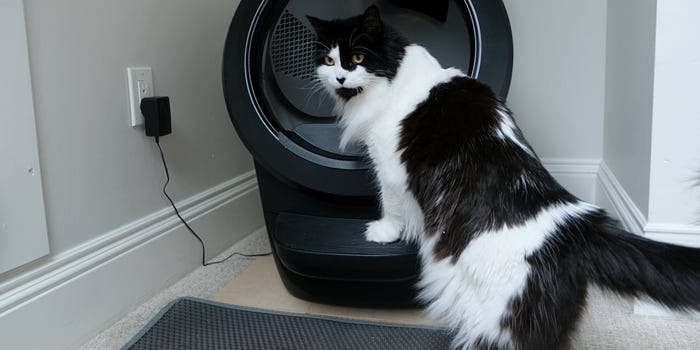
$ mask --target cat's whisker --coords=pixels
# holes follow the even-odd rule
[[[315,94],[322,90],[322,88],[317,88],[308,92],[306,97],[305,100],[305,104],[308,104],[312,98]]]
[[[316,86],[311,90],[307,93],[307,96],[305,100],[305,105],[309,105],[308,104],[313,96],[318,93],[324,90],[325,87],[323,85],[320,85]],[[323,95],[324,94],[320,95],[323,96]]]
[[[297,88],[303,90],[307,90],[307,92],[305,100],[305,104],[307,104],[311,97],[320,90],[324,88],[324,86],[322,82],[318,77],[319,76],[314,76],[311,81],[307,82],[304,86]]]
[[[319,85],[322,85],[322,82],[318,81],[314,82],[312,82],[306,86],[298,87],[298,89],[307,90],[309,90],[314,88]]]
[[[298,87],[298,89],[303,90],[312,91],[316,89],[320,86],[322,87],[324,85],[320,82],[313,82],[309,84],[306,85],[308,86]]]
[[[354,42],[353,40],[353,36],[357,29],[357,27],[355,27],[350,34],[349,39],[350,46],[353,46]]]
[[[317,40],[313,40],[315,41],[311,41],[314,43],[320,45],[329,51],[331,50],[327,45]]]
[[[318,99],[317,110],[321,108],[320,107],[328,96],[330,96],[327,94],[321,94],[321,97]]]
[[[353,42],[352,40],[350,44],[351,47],[355,45],[353,44],[360,38],[364,36],[367,36],[371,41],[371,37],[367,33],[363,33],[359,35],[358,35]]]
[[[367,51],[367,52],[372,54],[378,57],[381,57],[377,53],[370,49],[364,46],[358,45],[357,46],[353,46],[353,48],[358,48]]]
[[[319,83],[317,84],[316,84],[309,86],[297,87],[297,89],[304,90],[309,90],[313,89],[319,84],[321,84]]]

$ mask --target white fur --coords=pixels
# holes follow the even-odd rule
[[[511,116],[505,111],[499,109],[499,114],[501,118],[501,121],[499,125],[499,129],[496,131],[496,135],[500,138],[503,139],[507,138],[517,145],[532,157],[535,157],[534,151],[522,140],[515,134],[516,126]]]
[[[466,349],[472,348],[479,337],[506,347],[512,341],[510,332],[501,328],[500,320],[509,313],[508,307],[511,300],[521,294],[531,270],[526,258],[540,249],[545,241],[557,232],[557,228],[567,218],[579,216],[596,208],[580,201],[579,203],[556,205],[542,210],[537,216],[521,225],[513,227],[505,226],[498,230],[481,233],[478,237],[471,241],[454,263],[451,257],[436,261],[432,252],[440,236],[440,231],[422,242],[421,249],[421,257],[423,261],[422,276],[418,286],[421,290],[420,298],[429,303],[428,312],[432,317],[438,318],[458,329],[455,340],[455,346]]]
[[[401,66],[393,80],[376,77],[367,85],[363,87],[363,92],[345,103],[341,103],[342,122],[344,130],[341,140],[341,147],[345,147],[350,141],[359,141],[366,144],[374,164],[379,184],[383,211],[382,219],[368,225],[366,236],[368,240],[378,242],[390,242],[399,239],[402,231],[405,239],[416,239],[423,230],[423,216],[420,207],[411,193],[407,190],[407,175],[404,167],[401,163],[398,148],[400,122],[428,97],[430,89],[436,85],[450,80],[464,74],[455,68],[444,69],[423,47],[412,45],[407,47]]]

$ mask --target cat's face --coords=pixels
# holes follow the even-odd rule
[[[327,21],[312,17],[307,17],[318,35],[315,59],[317,66],[317,77],[329,93],[346,101],[360,94],[366,89],[382,80],[389,80],[395,75],[399,60],[393,59],[391,53],[388,58],[386,54],[388,45],[387,40],[387,31],[382,22],[376,7],[372,6],[362,15],[345,19]]]

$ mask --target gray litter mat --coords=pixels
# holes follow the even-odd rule
[[[446,328],[351,320],[329,317],[304,315],[251,308],[225,304],[193,298],[182,298],[174,301],[166,307],[128,343],[121,350],[178,350],[242,349],[329,350],[339,349],[356,350],[430,350],[448,349],[453,336]]]

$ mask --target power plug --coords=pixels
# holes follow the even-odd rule
[[[171,127],[171,115],[170,110],[169,97],[165,96],[158,97],[148,97],[141,99],[140,108],[144,118],[145,131],[147,136],[151,136],[158,137],[170,134],[172,132]]]

